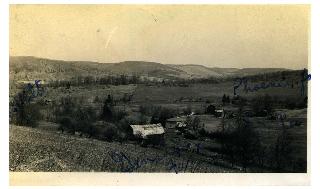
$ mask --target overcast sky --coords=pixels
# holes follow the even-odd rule
[[[244,5],[238,6],[196,5],[180,6],[106,5],[10,5],[10,56],[20,56],[24,55],[63,60],[85,60],[96,61],[105,63],[132,60],[152,61],[167,64],[199,64],[211,67],[279,67],[296,69],[307,68],[308,62],[309,6],[300,5],[285,6],[281,5],[265,6],[267,5],[253,6]]]

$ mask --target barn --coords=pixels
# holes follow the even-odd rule
[[[146,146],[146,145],[150,144],[155,145],[164,145],[164,129],[161,124],[162,123],[159,123],[155,124],[137,125],[130,125],[130,126],[132,129],[132,133],[135,138],[140,141],[141,141],[141,144]]]
[[[131,129],[132,127],[132,132],[135,138],[138,139],[142,140],[142,144],[147,144],[160,145],[164,143],[164,133],[165,133],[164,129],[160,123],[157,124],[153,124],[137,125],[130,125]]]
[[[164,133],[164,129],[160,123],[156,124],[152,124],[138,125],[130,125],[133,131],[133,135],[138,138],[142,138],[145,139],[149,137],[147,136],[154,135],[163,135]]]

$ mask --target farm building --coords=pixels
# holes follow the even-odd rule
[[[177,125],[177,124],[182,123],[184,123],[186,121],[186,117],[174,117],[176,118],[171,118],[166,120],[166,129],[176,129]]]
[[[215,113],[216,117],[220,117],[219,118],[223,117],[224,113],[224,110],[222,109],[217,109],[219,110],[215,110]]]
[[[164,143],[164,133],[165,133],[164,129],[160,123],[156,124],[152,124],[140,125],[130,125],[131,129],[132,127],[134,137],[140,140],[142,140],[142,145],[152,144],[153,145],[163,145]]]
[[[180,132],[186,129],[187,126],[185,122],[186,122],[186,117],[184,116],[185,117],[181,117],[171,118],[166,121],[166,131],[169,133],[174,133],[178,131],[180,131]]]
[[[156,135],[163,135],[165,133],[164,130],[164,129],[160,123],[156,124],[152,124],[140,125],[130,125],[133,131],[133,135],[137,138],[147,139],[149,136]]]

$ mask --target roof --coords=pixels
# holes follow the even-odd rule
[[[177,124],[178,129],[179,128],[186,127],[187,125],[185,123],[179,122]]]
[[[167,119],[168,122],[182,122],[186,121],[186,118],[184,117],[177,117],[173,118]]]
[[[164,134],[164,129],[160,123],[156,124],[152,124],[140,125],[130,125],[130,126],[133,130],[133,134],[136,136],[140,136],[141,138],[145,138],[149,135],[155,135]]]

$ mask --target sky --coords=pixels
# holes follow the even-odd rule
[[[10,24],[9,28],[10,42],[10,56],[32,56],[62,60],[94,61],[102,63],[110,63],[126,61],[148,61],[166,64],[198,64],[210,67],[239,68],[282,68],[299,69],[308,67],[309,17],[310,7],[306,5],[10,5]]]

